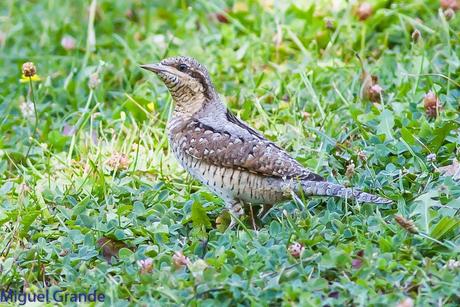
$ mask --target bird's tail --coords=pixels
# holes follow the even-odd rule
[[[375,195],[371,194],[352,188],[348,188],[341,185],[332,183],[325,181],[301,181],[300,185],[303,195],[310,196],[332,196],[351,199],[354,199],[359,202],[371,203],[380,204],[388,204],[392,202],[391,200]]]

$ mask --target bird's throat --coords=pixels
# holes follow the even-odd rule
[[[196,96],[189,98],[191,99],[184,100],[180,100],[174,99],[175,106],[174,107],[174,115],[176,116],[187,117],[191,117],[203,109],[207,103],[207,99],[202,95],[194,95]]]
[[[192,117],[196,114],[202,110],[208,105],[218,100],[218,96],[215,92],[213,88],[208,88],[204,89],[200,87],[201,88],[196,89],[184,88],[183,91],[171,92],[175,105],[174,110],[174,114],[176,115]]]

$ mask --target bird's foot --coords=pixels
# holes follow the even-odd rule
[[[231,220],[227,230],[228,231],[233,229],[237,223],[242,223],[240,219],[240,217],[244,214],[244,210],[241,204],[239,202],[231,205],[231,207],[229,207],[229,211],[231,218]]]
[[[273,207],[273,205],[270,205],[264,204],[260,210],[259,209],[258,217],[261,221],[265,219],[265,218],[271,210]]]

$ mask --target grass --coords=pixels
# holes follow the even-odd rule
[[[374,13],[364,21],[357,18],[356,5],[343,2],[295,5],[284,1],[271,6],[271,1],[130,1],[4,1],[0,5],[0,67],[0,237],[0,288],[41,292],[47,287],[73,293],[96,290],[106,295],[106,305],[144,304],[189,305],[278,305],[393,305],[413,299],[417,305],[457,306],[460,302],[460,219],[460,192],[454,160],[459,157],[460,59],[460,17],[447,21],[437,1],[371,1]],[[185,174],[169,151],[164,129],[173,104],[165,87],[153,75],[141,71],[137,64],[157,61],[171,55],[191,55],[207,66],[216,86],[231,110],[293,154],[301,163],[332,181],[373,191],[394,200],[394,206],[381,207],[336,199],[299,199],[278,206],[269,212],[256,232],[244,223],[232,231],[221,232],[223,202]],[[41,81],[32,81],[33,96],[27,78],[20,82],[22,62],[34,61]],[[424,96],[432,90],[441,102],[431,119],[424,105]],[[371,75],[379,77],[376,83],[384,90],[376,97],[366,100]],[[419,233],[412,234],[395,223],[394,216],[399,214],[418,228]],[[290,255],[289,246],[297,241],[305,247],[299,259]],[[60,41],[66,34],[75,38],[75,47],[65,49]],[[141,271],[138,260],[152,258],[152,266]],[[34,102],[37,106],[38,126],[34,133]],[[416,28],[422,35],[416,43],[411,36]],[[356,54],[364,61],[364,73]]]

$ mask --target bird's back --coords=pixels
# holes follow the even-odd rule
[[[227,200],[239,200],[247,202],[272,204],[287,198],[286,190],[290,182],[300,180],[310,180],[323,181],[322,177],[307,170],[282,149],[237,118],[226,109],[220,111],[216,109],[212,116],[208,116],[209,111],[200,116],[185,118],[178,116],[173,117],[169,124],[169,139],[174,154],[184,168],[193,176],[209,187],[217,194]]]

